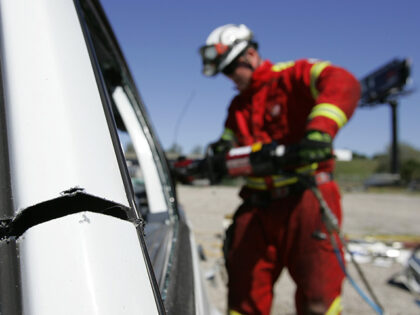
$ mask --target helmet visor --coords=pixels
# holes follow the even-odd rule
[[[213,76],[217,74],[218,72],[217,66],[215,64],[211,63],[206,63],[208,64],[203,64],[203,69],[202,71],[205,76]]]
[[[218,68],[220,63],[223,59],[229,52],[232,48],[228,46],[220,43],[216,43],[218,44],[208,45],[202,46],[200,49],[200,54],[202,58],[203,64],[203,74],[207,76],[211,76],[215,75],[219,72]]]
[[[230,49],[231,47],[228,46],[220,43],[216,43],[218,44],[208,45],[202,46],[200,49],[200,53],[204,61],[205,60],[215,60],[221,56],[225,55]]]

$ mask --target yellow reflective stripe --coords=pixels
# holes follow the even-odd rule
[[[339,297],[336,297],[332,304],[330,306],[325,315],[336,315],[340,314],[343,309],[343,307],[341,303],[341,296],[337,296]]]
[[[247,177],[246,182],[246,186],[250,188],[261,190],[266,190],[267,188],[267,186],[263,177]]]
[[[297,177],[293,177],[291,178],[290,178],[282,180],[274,181],[273,185],[275,186],[273,187],[281,187],[293,184],[299,181]]]
[[[246,180],[246,185],[247,187],[259,190],[267,190],[268,188],[267,183],[266,185],[265,177],[247,177]],[[298,177],[288,177],[282,176],[274,175],[272,176],[273,186],[276,187],[281,187],[289,185],[294,184],[298,181]]]
[[[333,104],[326,103],[322,103],[315,106],[308,117],[310,119],[312,119],[319,116],[323,116],[328,118],[331,119],[336,122],[339,128],[343,127],[347,122],[347,118],[345,113],[337,106]]]
[[[243,314],[233,310],[229,310],[229,315],[245,315]]]
[[[291,67],[294,66],[295,62],[293,61],[289,61],[285,62],[280,62],[272,66],[271,70],[275,72],[279,72]]]
[[[234,132],[230,129],[229,128],[225,128],[225,129],[221,137],[221,139],[230,141],[231,140],[235,140],[235,136]]]
[[[268,188],[267,183],[266,185],[265,177],[256,177],[250,176],[246,178],[246,186],[250,188],[261,190],[267,190]],[[294,176],[295,177],[276,175],[271,176],[274,187],[281,187],[297,183],[298,181],[298,177]],[[314,162],[314,163],[307,165],[302,166],[296,169],[296,172],[300,174],[307,173],[314,173],[318,167],[318,163]]]
[[[318,167],[318,163],[314,162],[314,163],[307,165],[305,165],[296,169],[296,172],[300,174],[307,173],[313,173]]]
[[[322,62],[318,62],[314,64],[311,68],[310,73],[310,85],[311,93],[314,99],[317,99],[319,93],[316,87],[316,83],[319,76],[324,69],[332,63],[325,61]]]

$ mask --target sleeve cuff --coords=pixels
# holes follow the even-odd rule
[[[306,127],[306,131],[313,130],[317,130],[328,133],[332,138],[334,138],[338,132],[339,128],[336,122],[333,120],[329,118],[322,116],[317,116],[309,121]]]

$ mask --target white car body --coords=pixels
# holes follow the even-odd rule
[[[147,115],[113,33],[97,0],[0,0],[1,93],[0,110],[0,314],[7,314],[170,314],[210,314],[214,312],[208,301],[201,278],[194,241],[184,217],[176,202],[175,191],[162,150],[149,123]],[[130,159],[121,137],[122,133],[130,139],[136,160]],[[131,160],[137,175],[131,174],[127,165]]]

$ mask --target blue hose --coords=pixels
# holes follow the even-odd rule
[[[334,251],[335,254],[338,260],[340,267],[349,281],[350,283],[359,294],[371,307],[376,313],[382,315],[383,311],[375,302],[370,299],[356,283],[353,279],[348,273],[344,265],[344,263],[342,259],[341,254],[335,242],[334,243],[332,239],[331,243],[333,243]],[[331,238],[333,238],[333,236],[331,233]]]
[[[319,202],[321,210],[323,221],[330,237],[330,241],[338,261],[340,267],[352,286],[358,293],[377,314],[383,315],[384,312],[378,301],[367,283],[365,283],[368,290],[373,297],[374,301],[367,296],[361,288],[357,285],[353,279],[348,273],[345,267],[339,248],[335,239],[333,233],[336,232],[341,241],[344,245],[344,247],[349,253],[353,257],[351,252],[346,248],[344,238],[340,238],[340,229],[337,218],[334,215],[329,208],[317,186],[313,185],[313,181],[308,180],[300,175],[300,180],[310,188]],[[353,262],[358,269],[357,264],[353,259]],[[361,280],[365,280],[363,276]]]

